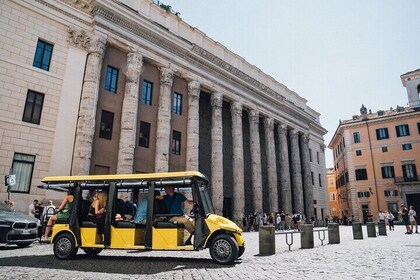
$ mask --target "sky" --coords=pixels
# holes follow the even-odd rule
[[[190,0],[160,0],[160,2],[171,6],[174,11],[179,12],[182,19],[190,25],[199,29],[212,39],[220,43],[307,100],[309,106],[321,114],[321,125],[329,131],[324,137],[327,147],[339,123],[339,120],[351,119],[353,115],[358,114],[362,103],[373,112],[408,105],[406,90],[403,86],[400,77],[404,73],[420,68],[420,1],[416,0],[393,1],[387,0],[319,0],[315,1],[305,0],[252,0],[208,0],[204,1]],[[326,148],[326,167],[333,167],[332,152]]]

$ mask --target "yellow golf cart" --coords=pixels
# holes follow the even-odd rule
[[[209,247],[211,258],[216,262],[222,264],[231,264],[244,253],[245,245],[241,229],[234,223],[226,218],[214,214],[208,179],[199,172],[172,172],[169,173],[106,175],[66,176],[46,177],[42,179],[43,184],[40,188],[66,192],[72,187],[75,198],[73,205],[74,209],[69,219],[58,220],[53,228],[51,237],[55,256],[59,259],[71,259],[77,254],[78,248],[82,248],[87,255],[97,255],[104,249],[190,251],[201,250]],[[179,192],[192,196],[193,206],[189,216],[195,220],[195,227],[192,245],[184,245],[186,231],[183,224],[170,221],[171,216],[167,214],[155,215],[154,191],[163,189],[167,185],[171,185]],[[97,223],[88,218],[88,214],[91,201],[83,199],[83,194],[100,190],[107,193],[107,202],[104,227],[104,240],[98,233]],[[131,197],[135,201],[140,195],[148,198],[146,224],[137,224],[132,221],[135,212],[121,213],[123,219],[115,220],[121,200],[121,196]]]

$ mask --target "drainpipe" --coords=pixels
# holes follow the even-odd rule
[[[369,144],[371,159],[373,171],[374,181],[375,190],[378,213],[379,213],[379,198],[377,184],[375,164],[372,149],[372,147],[370,135],[368,122],[366,119],[365,122],[367,128]]]

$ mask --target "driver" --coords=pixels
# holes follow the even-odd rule
[[[163,197],[165,205],[170,215],[179,215],[171,217],[170,221],[184,224],[187,231],[191,234],[187,241],[185,245],[189,245],[191,237],[194,231],[195,223],[193,219],[184,214],[182,207],[183,202],[193,205],[193,201],[188,199],[182,194],[174,191],[174,187],[170,185],[164,187],[165,189],[166,195]]]

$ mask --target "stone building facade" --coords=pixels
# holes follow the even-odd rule
[[[20,172],[17,186],[13,187],[13,196],[23,210],[34,198],[43,199],[58,195],[35,188],[45,175],[65,175],[156,172],[197,170],[207,175],[212,185],[213,202],[217,213],[226,215],[239,221],[245,212],[305,212],[308,217],[316,216],[321,219],[328,212],[323,135],[327,132],[320,124],[319,114],[308,106],[306,100],[206,35],[183,21],[180,17],[148,0],[62,0],[58,1],[30,0],[1,0],[1,70],[0,85],[2,89],[0,119],[0,170],[3,175]],[[6,186],[1,184],[1,193],[6,194]]]
[[[334,158],[334,176],[336,181],[338,201],[341,207],[341,215],[352,216],[361,221],[366,223],[369,212],[377,219],[379,210],[393,212],[396,217],[400,208],[400,204],[413,205],[416,209],[420,209],[420,171],[419,167],[420,155],[420,96],[420,69],[405,74],[401,76],[403,84],[407,89],[409,103],[409,107],[400,107],[372,112],[363,106],[360,111],[360,115],[354,115],[352,119],[341,121],[328,147],[333,150]]]

